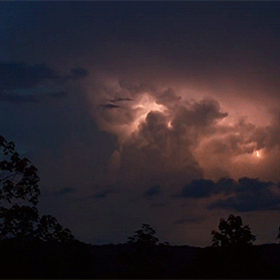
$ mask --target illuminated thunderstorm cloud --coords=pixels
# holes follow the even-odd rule
[[[240,178],[244,176],[278,180],[276,169],[267,174],[263,171],[276,159],[275,154],[278,148],[277,136],[280,130],[277,112],[272,119],[271,123],[265,126],[258,126],[242,117],[235,117],[226,112],[220,103],[212,97],[192,99],[181,91],[179,95],[173,88],[156,86],[146,83],[136,83],[110,80],[95,86],[93,90],[95,94],[89,94],[89,98],[94,107],[94,114],[100,129],[115,135],[118,140],[118,147],[111,156],[110,163],[108,167],[108,177],[128,185],[137,184],[156,184],[179,187],[195,179],[204,178],[215,180],[225,177]]]

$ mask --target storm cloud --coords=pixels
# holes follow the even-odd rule
[[[14,141],[34,163],[42,174],[41,187],[45,193],[51,193],[52,202],[48,204],[45,195],[42,199],[43,208],[61,216],[62,222],[87,241],[98,240],[98,236],[108,235],[106,240],[123,242],[126,238],[123,228],[127,227],[132,233],[141,222],[157,225],[158,231],[168,234],[163,238],[176,244],[209,245],[209,233],[222,214],[235,211],[250,212],[252,224],[260,213],[268,219],[268,213],[278,208],[278,183],[264,183],[280,181],[279,141],[280,137],[279,90],[279,2],[241,2],[137,2],[21,2],[1,3],[0,16],[1,49],[0,54],[0,120],[1,134]],[[276,224],[277,216],[270,224]],[[83,199],[86,203],[76,204]]]
[[[229,115],[222,111],[218,101],[210,98],[198,100],[190,100],[183,98],[171,88],[165,89],[151,83],[138,83],[118,81],[111,81],[98,86],[99,90],[95,91],[99,93],[92,102],[96,109],[95,114],[100,128],[117,136],[119,145],[117,152],[119,156],[117,165],[118,173],[118,179],[122,178],[130,182],[140,182],[159,183],[179,185],[203,176],[203,170],[194,155],[194,149],[198,147],[201,140],[218,132],[217,124]]]

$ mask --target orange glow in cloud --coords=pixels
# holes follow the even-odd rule
[[[254,155],[258,158],[262,158],[263,156],[262,151],[260,150],[256,150],[258,151],[255,151]]]
[[[141,123],[144,122],[148,114],[152,111],[158,111],[162,113],[168,113],[167,109],[164,105],[158,104],[155,101],[152,96],[148,95],[149,94],[144,94],[140,100],[134,105],[132,107],[133,110],[136,110],[136,117],[130,128],[130,133],[135,132],[138,128]]]
[[[167,125],[167,126],[170,130],[172,128],[172,124],[170,120]]]

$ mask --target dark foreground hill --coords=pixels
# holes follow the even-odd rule
[[[253,246],[248,249],[239,249],[223,250],[211,248],[202,248],[186,246],[159,245],[146,247],[137,247],[126,244],[97,246],[75,241],[66,243],[44,242],[37,240],[11,240],[0,243],[1,261],[1,278],[124,278],[244,278],[280,278],[279,264],[280,256],[280,245],[276,244]]]

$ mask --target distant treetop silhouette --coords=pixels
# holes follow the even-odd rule
[[[142,245],[146,246],[155,245],[169,245],[169,242],[159,243],[159,239],[153,235],[155,235],[156,231],[148,224],[143,223],[141,229],[136,231],[134,236],[128,238],[128,244],[137,245]]]
[[[155,231],[152,227],[148,224],[143,223],[141,229],[136,231],[134,236],[128,238],[128,243],[130,244],[149,245],[155,245],[157,244],[159,240],[158,238],[154,236],[156,232]]]

